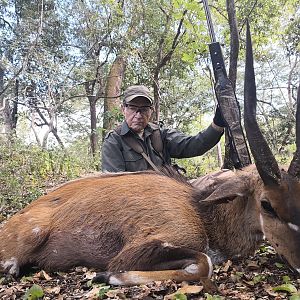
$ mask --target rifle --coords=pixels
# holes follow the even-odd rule
[[[211,41],[209,48],[213,69],[215,80],[215,92],[218,104],[224,119],[227,124],[227,131],[229,139],[229,143],[231,158],[235,168],[239,169],[251,164],[251,160],[250,155],[243,130],[241,124],[241,117],[240,108],[232,84],[227,75],[221,48],[220,43],[215,41],[216,39],[213,27],[212,20],[207,0],[202,0],[207,21],[208,29]]]

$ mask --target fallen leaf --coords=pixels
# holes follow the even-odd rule
[[[111,290],[107,291],[106,295],[108,298],[117,299],[126,299],[126,298],[125,294],[121,291],[123,290],[117,289],[115,290]]]
[[[96,272],[88,271],[84,273],[85,278],[91,280],[89,279],[93,279],[96,275]]]
[[[23,282],[32,282],[32,284],[34,280],[32,276],[23,276],[20,281]]]
[[[232,262],[233,261],[229,260],[224,264],[224,266],[221,270],[224,272],[228,272],[229,268],[232,266]]]
[[[40,279],[51,280],[52,278],[51,276],[47,274],[44,270],[39,271],[41,272],[36,273],[34,277],[36,278],[36,277]]]
[[[61,288],[58,286],[54,286],[56,287],[46,287],[45,286],[44,291],[50,294],[54,294],[58,295],[60,292]]]
[[[90,300],[94,299],[98,299],[98,296],[100,288],[95,286],[89,291],[89,292],[85,294],[85,299],[90,299]]]
[[[176,295],[194,294],[198,294],[199,293],[203,290],[203,286],[190,285],[186,285],[178,289],[175,293],[167,295],[164,298],[164,300],[181,299],[179,295],[179,299]]]
[[[269,295],[273,297],[277,297],[278,295],[279,294],[272,289],[274,288],[269,285],[265,285],[264,288],[264,289],[267,293]]]
[[[255,261],[248,261],[247,266],[250,270],[255,270],[259,269],[259,266],[257,262]]]

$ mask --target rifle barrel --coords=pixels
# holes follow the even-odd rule
[[[216,41],[215,33],[214,30],[211,16],[210,11],[207,0],[202,0],[204,8],[207,21],[208,29],[212,44],[213,43],[217,42]]]

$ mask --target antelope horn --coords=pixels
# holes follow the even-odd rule
[[[288,172],[289,174],[300,179],[300,86],[299,84],[297,95],[297,99],[296,118],[296,151],[294,154],[293,158],[289,167]]]
[[[244,90],[244,117],[246,133],[252,155],[253,155],[258,172],[265,185],[278,185],[281,177],[278,165],[268,145],[259,128],[256,118],[256,104],[257,100],[256,93],[256,87],[253,60],[253,54],[249,23],[247,19],[246,57],[245,75]]]

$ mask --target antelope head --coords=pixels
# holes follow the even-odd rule
[[[298,88],[296,118],[296,151],[288,170],[280,169],[269,147],[260,130],[256,120],[256,88],[253,61],[253,55],[249,24],[247,24],[247,38],[246,57],[244,97],[245,101],[245,128],[251,151],[254,158],[256,167],[263,184],[262,191],[257,199],[259,207],[261,224],[263,232],[268,240],[280,255],[284,256],[290,265],[300,273],[300,88]]]

